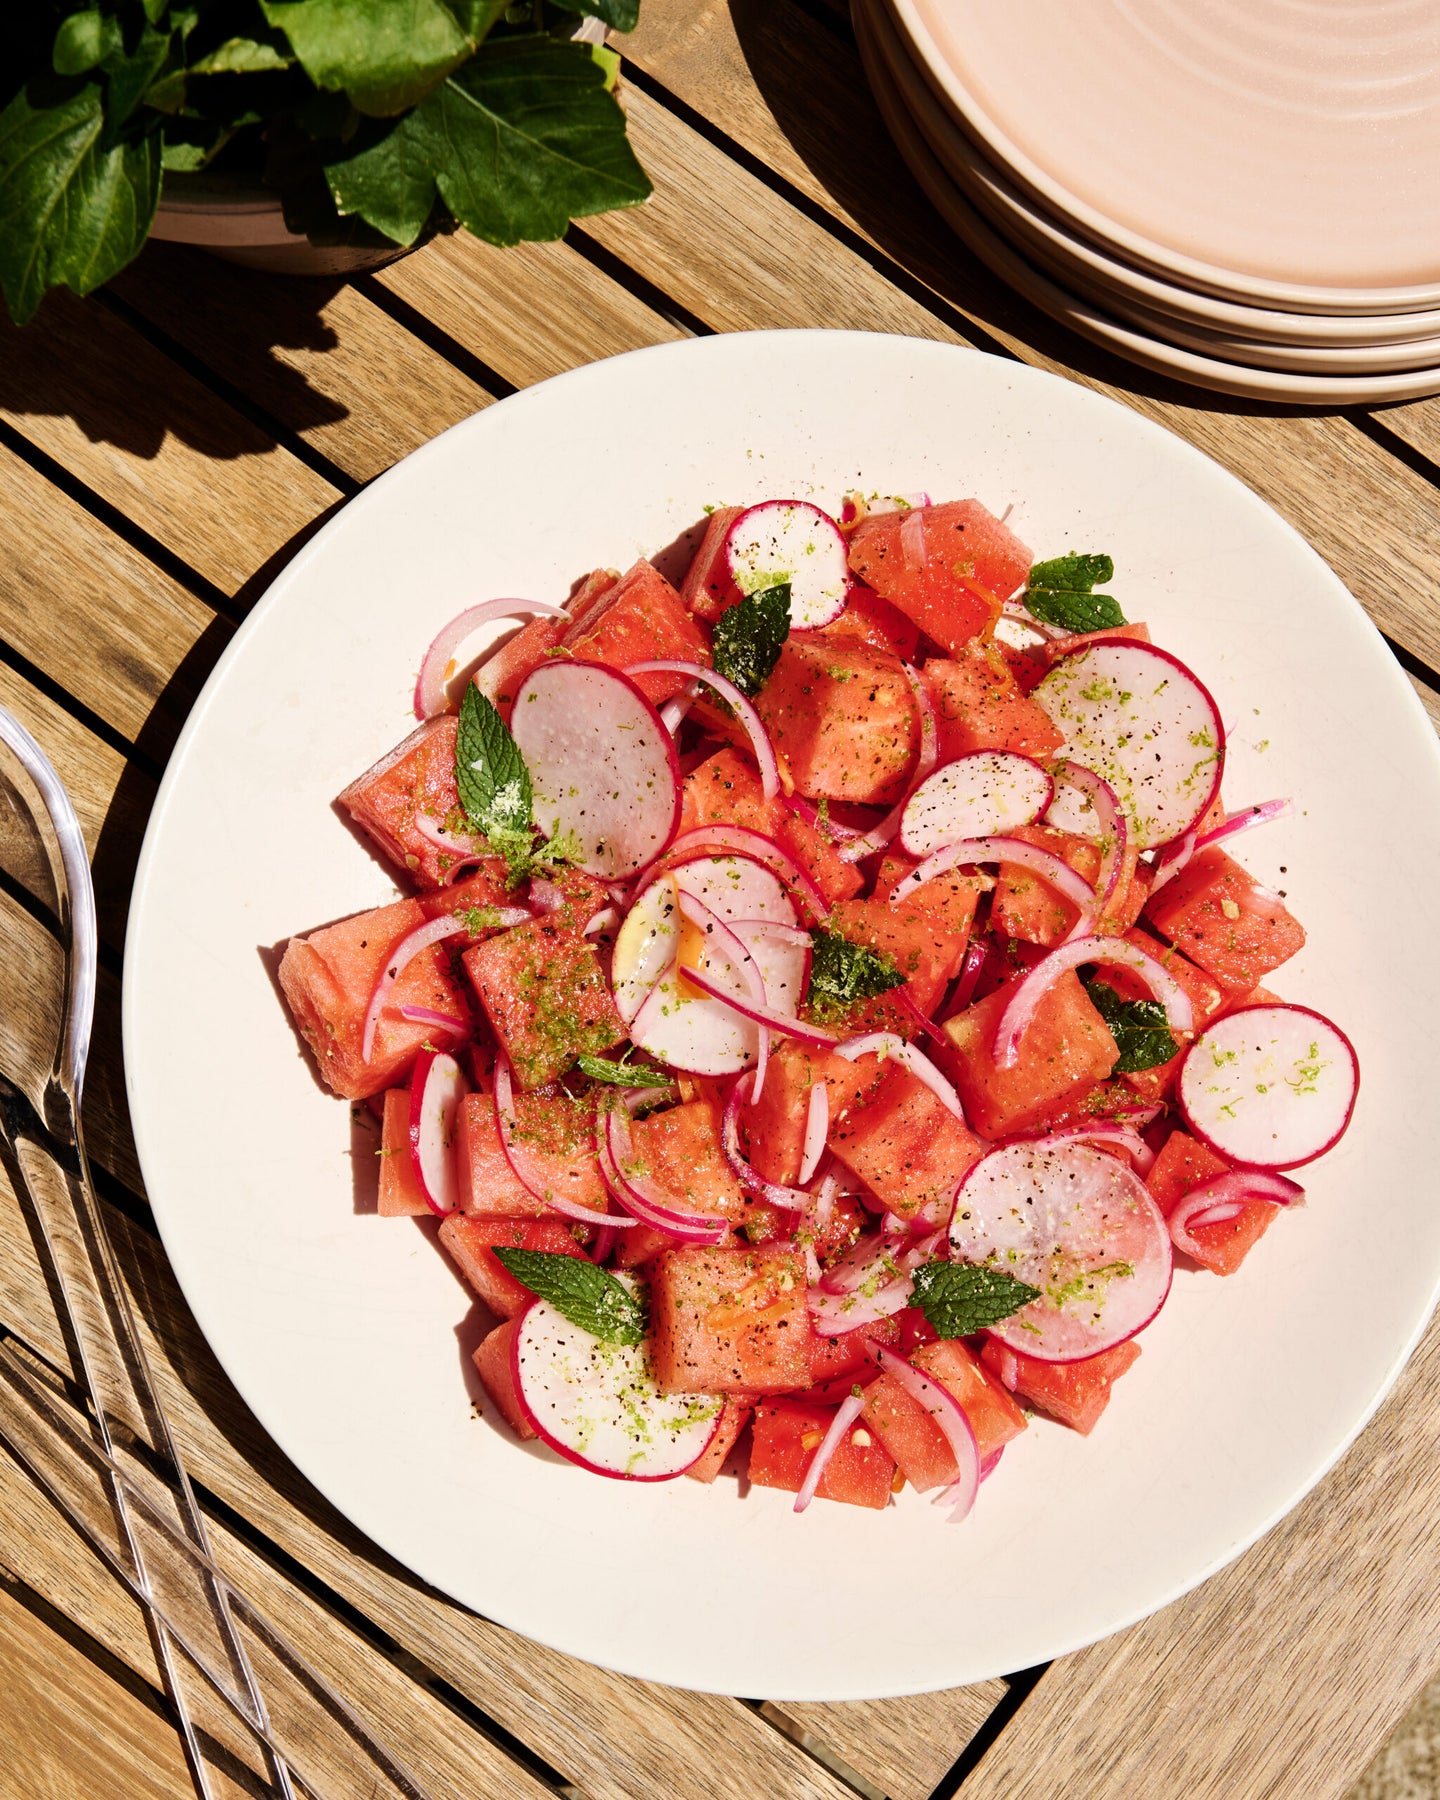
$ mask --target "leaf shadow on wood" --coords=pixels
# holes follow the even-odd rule
[[[1302,416],[1317,409],[1247,400],[1186,385],[1117,357],[1056,323],[990,271],[936,210],[905,163],[887,131],[844,27],[825,28],[789,0],[728,0],[731,20],[750,75],[791,147],[822,186],[883,253],[913,277],[912,293],[927,304],[934,294],[980,325],[967,328],[980,348],[1009,354],[1005,342],[984,342],[985,331],[1018,341],[1088,383],[1102,383],[1152,400],[1193,410],[1272,417]]]

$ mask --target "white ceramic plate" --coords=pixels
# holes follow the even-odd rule
[[[1440,1271],[1440,1208],[1431,1142],[1440,1060],[1434,894],[1440,891],[1440,755],[1415,696],[1361,610],[1300,538],[1245,487],[1186,444],[1114,402],[1014,362],[932,342],[850,333],[759,333],[666,344],[532,387],[453,429],[367,488],[294,559],[237,635],[197,702],[156,802],[137,881],[127,949],[124,1028],[133,1120],[152,1205],[186,1297],[228,1374],[282,1449],[346,1516],[418,1575],[484,1614],[561,1649],[650,1679],[733,1694],[833,1700],[945,1688],[1025,1667],[1098,1638],[1165,1604],[1229,1560],[1295,1503],[1349,1442],[1398,1372],[1430,1309]],[[418,655],[446,617],[489,594],[563,596],[579,573],[667,546],[711,504],[767,496],[837,498],[855,484],[983,498],[1042,556],[1077,547],[1113,553],[1121,602],[1208,681],[1235,733],[1226,793],[1232,804],[1294,793],[1299,816],[1246,839],[1243,854],[1261,880],[1285,888],[1311,939],[1275,985],[1341,1021],[1359,1047],[1365,1082],[1349,1138],[1307,1176],[1310,1207],[1280,1221],[1234,1279],[1184,1274],[1092,1439],[1039,1421],[1012,1447],[963,1528],[909,1493],[883,1514],[821,1503],[797,1519],[786,1494],[685,1481],[646,1487],[595,1478],[473,1416],[466,1358],[482,1324],[427,1228],[354,1211],[348,1108],[320,1091],[273,989],[261,948],[392,896],[390,878],[331,812],[331,796],[405,732]],[[1412,935],[1378,953],[1374,911],[1378,883]]]

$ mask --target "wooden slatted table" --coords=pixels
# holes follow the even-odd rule
[[[1346,1791],[1440,1657],[1440,1327],[1431,1330],[1394,1394],[1347,1458],[1292,1516],[1220,1576],[1152,1620],[1044,1669],[916,1700],[826,1706],[685,1695],[591,1669],[492,1626],[428,1591],[361,1540],[270,1445],[220,1373],[178,1295],[147,1214],[123,1102],[117,1001],[129,884],[154,789],[191,701],[238,622],[304,537],[362,484],[439,431],[511,391],[594,358],[690,334],[778,326],[856,327],[968,344],[1058,371],[1158,419],[1232,469],[1302,531],[1372,613],[1439,724],[1440,401],[1326,416],[1227,403],[1142,374],[1069,337],[998,285],[941,226],[891,149],[865,88],[846,19],[823,0],[645,0],[643,26],[625,45],[631,133],[658,189],[649,206],[577,226],[563,243],[499,253],[459,235],[351,284],[274,280],[161,246],[86,304],[54,297],[26,332],[0,331],[0,700],[34,730],[70,785],[95,858],[103,942],[98,1044],[87,1121],[125,1270],[221,1554],[321,1668],[378,1720],[438,1797],[579,1794],[591,1800],[723,1800],[1051,1796],[1325,1800]],[[140,1615],[11,1463],[0,1457],[0,1730],[4,1793],[156,1800],[190,1792]],[[36,1038],[53,960],[48,891],[31,846],[11,820],[0,821],[0,940],[9,976],[0,1024],[0,1067],[13,1068]],[[0,1325],[30,1353],[63,1372],[68,1360],[24,1212],[0,1169]]]

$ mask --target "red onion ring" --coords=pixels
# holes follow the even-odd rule
[[[386,962],[372,992],[365,1016],[362,1034],[362,1061],[370,1061],[380,1015],[399,976],[413,959],[431,945],[466,931],[461,918],[447,914],[427,921],[401,939]]]
[[[1163,858],[1158,856],[1152,866],[1155,872],[1147,897],[1151,899],[1188,865],[1195,852],[1198,840],[1196,832],[1193,828],[1181,836],[1172,846],[1167,846]]]
[[[851,1062],[866,1054],[874,1054],[897,1061],[934,1094],[961,1123],[965,1123],[964,1111],[955,1088],[932,1062],[914,1047],[893,1033],[879,1032],[863,1035],[836,1045],[835,1052]]]
[[[872,829],[844,844],[837,853],[843,861],[853,863],[885,848],[891,843],[899,829],[905,808],[911,795],[934,770],[937,762],[937,729],[933,707],[927,689],[908,663],[902,663],[902,669],[916,702],[920,721],[920,742],[916,767],[901,798]]]
[[[1223,1222],[1238,1215],[1245,1205],[1259,1200],[1282,1206],[1304,1204],[1304,1188],[1283,1176],[1266,1171],[1238,1169],[1221,1175],[1190,1190],[1167,1216],[1171,1237],[1176,1247],[1200,1261],[1205,1260],[1205,1250],[1190,1234],[1190,1226]]]
[[[955,1500],[950,1522],[958,1522],[967,1516],[973,1506],[981,1478],[981,1464],[975,1432],[962,1406],[943,1386],[882,1345],[872,1343],[867,1349],[881,1371],[893,1377],[939,1427],[957,1463],[957,1479],[946,1491],[946,1497]]]
[[[451,659],[454,651],[474,629],[490,619],[540,614],[569,621],[570,616],[562,607],[543,602],[512,598],[491,600],[466,609],[449,621],[433,639],[422,660],[414,694],[414,711],[417,719],[424,721],[449,709],[444,683],[452,672]]]
[[[803,1211],[811,1197],[801,1190],[770,1181],[759,1173],[741,1154],[739,1135],[739,1110],[748,1095],[753,1095],[753,1072],[748,1072],[737,1078],[730,1091],[722,1117],[721,1136],[722,1153],[731,1169],[744,1186],[758,1197],[779,1208],[792,1211]]]
[[[1097,909],[1096,891],[1069,864],[1053,853],[1013,837],[991,836],[957,841],[941,848],[911,871],[897,884],[890,896],[890,906],[898,906],[926,882],[959,866],[990,862],[1007,863],[1028,868],[1055,887],[1077,907],[1079,915],[1068,937],[1091,929]]]
[[[1114,788],[1087,766],[1063,759],[1056,767],[1055,773],[1080,791],[1089,800],[1099,825],[1100,861],[1095,883],[1095,901],[1097,910],[1102,912],[1115,893],[1128,841],[1128,826]]]
[[[1075,1142],[1114,1144],[1126,1150],[1131,1156],[1137,1173],[1143,1178],[1154,1164],[1155,1154],[1144,1142],[1133,1123],[1079,1123],[1064,1127],[1027,1141],[1039,1151]],[[1153,1117],[1158,1114],[1159,1108],[1148,1108],[1147,1112]]]
[[[470,1026],[464,1019],[423,1006],[402,1005],[397,1009],[401,1016],[411,1022],[425,1023],[450,1030],[463,1037],[469,1035]]]
[[[742,937],[767,935],[808,951],[814,947],[809,932],[800,927],[764,919],[729,920],[731,930]]]
[[[967,1006],[977,984],[989,950],[989,944],[985,939],[971,939],[967,948],[959,973],[951,1004],[952,1013],[961,1011]]]
[[[824,1231],[831,1222],[838,1185],[834,1174],[827,1172],[820,1182],[815,1192],[815,1202],[814,1217],[817,1229]]]
[[[895,1001],[909,1016],[921,1034],[928,1037],[939,1047],[947,1050],[951,1047],[947,1039],[921,1011],[906,985],[893,990],[888,990]]]
[[[554,882],[542,877],[532,876],[529,885],[529,896],[534,907],[542,914],[550,915],[562,910],[566,904],[565,892]]]
[[[859,838],[862,834],[858,829],[829,818],[823,819],[812,802],[797,794],[782,796],[782,803],[793,813],[822,834],[841,841]]]
[[[724,1241],[730,1226],[725,1218],[680,1211],[667,1204],[646,1178],[622,1173],[623,1164],[636,1161],[628,1115],[618,1107],[607,1114],[597,1147],[602,1174],[616,1199],[634,1219],[646,1223],[681,1240],[699,1244],[717,1244]]]
[[[803,1184],[809,1182],[817,1168],[825,1147],[829,1124],[828,1087],[822,1079],[816,1082],[812,1088],[808,1101],[800,1167],[798,1180]],[[758,1077],[754,1088],[758,1095],[760,1084]]]
[[[908,572],[919,572],[928,565],[928,552],[923,519],[920,509],[909,509],[900,527],[899,540],[904,568]]]
[[[631,891],[637,895],[662,872],[662,866],[672,866],[708,849],[747,856],[769,868],[788,886],[797,889],[816,921],[827,919],[831,911],[814,881],[774,839],[747,827],[716,825],[707,825],[693,828],[678,835],[654,861],[634,878]]]
[[[913,1291],[913,1283],[907,1276],[893,1280],[870,1297],[857,1294],[838,1295],[812,1288],[807,1295],[807,1306],[813,1325],[822,1333],[829,1331],[839,1335],[892,1316],[909,1304]]]
[[[864,1396],[852,1393],[842,1401],[822,1441],[813,1454],[800,1488],[796,1496],[793,1510],[797,1513],[804,1512],[815,1495],[820,1480],[829,1462],[842,1443],[846,1434],[859,1416],[865,1404]]]
[[[1064,628],[1036,618],[1026,609],[1021,600],[1012,598],[1003,602],[1003,615],[1027,627],[1046,641],[1057,641],[1075,635]]]
[[[987,1340],[988,1346],[996,1352],[997,1367],[993,1371],[1006,1389],[1013,1393],[1016,1389],[1019,1376],[1019,1367],[1017,1353],[1011,1348],[992,1336]]]
[[[612,1221],[598,1230],[590,1252],[590,1259],[597,1264],[604,1264],[613,1250],[616,1242],[615,1231],[617,1223],[623,1222]]]
[[[685,980],[698,989],[754,1023],[768,1027],[778,1034],[824,1048],[834,1047],[838,1041],[836,1034],[770,1008],[743,1001],[701,970],[686,965],[682,972]]]
[[[612,905],[608,904],[595,912],[583,928],[582,937],[591,937],[618,924],[621,916],[618,910]]]
[[[1064,972],[1090,962],[1123,966],[1138,974],[1164,1008],[1171,1031],[1187,1035],[1195,1025],[1192,999],[1159,962],[1123,939],[1091,936],[1070,940],[1054,950],[1024,976],[1016,986],[996,1026],[993,1055],[1000,1068],[1012,1068],[1018,1059],[1019,1045],[1041,998]]]
[[[673,737],[678,731],[680,725],[688,714],[698,695],[698,684],[692,681],[681,692],[665,702],[659,709],[659,715],[665,727]]]
[[[414,818],[415,829],[428,842],[441,850],[462,855],[467,858],[481,858],[488,853],[488,847],[484,839],[464,833],[448,833],[440,826],[422,809],[417,809]]]
[[[1227,813],[1222,824],[1196,838],[1194,848],[1198,851],[1254,826],[1292,815],[1294,811],[1294,801],[1288,797],[1273,800]]]
[[[907,1273],[896,1260],[898,1241],[908,1237],[908,1228],[903,1225],[898,1233],[883,1231],[866,1233],[842,1256],[836,1259],[823,1274],[819,1285],[828,1292],[842,1295],[855,1293],[878,1275],[883,1275],[892,1281]]]
[[[670,673],[687,675],[692,682],[701,682],[713,688],[731,706],[750,737],[760,775],[764,797],[771,800],[778,795],[780,786],[777,760],[766,729],[752,703],[735,684],[713,670],[692,663],[676,660],[660,659],[627,665],[623,672],[632,676],[648,673]]]
[[[769,1011],[763,975],[745,943],[711,908],[676,884],[678,911],[693,924],[703,931],[742,979],[756,1008]],[[752,1103],[760,1097],[769,1061],[770,1028],[762,1022],[759,1026]],[[691,970],[677,966],[679,976],[688,980]]]
[[[633,1225],[633,1220],[617,1220],[609,1213],[589,1208],[546,1189],[513,1140],[513,1084],[508,1059],[502,1056],[497,1060],[494,1072],[494,1100],[498,1135],[506,1161],[515,1177],[532,1197],[570,1218],[611,1229]]]

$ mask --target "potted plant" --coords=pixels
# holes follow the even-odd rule
[[[108,280],[138,253],[148,235],[181,237],[251,261],[315,271],[375,265],[458,223],[496,245],[560,237],[571,218],[638,203],[650,194],[613,91],[618,60],[602,43],[604,28],[633,29],[640,0],[75,0],[4,0],[0,7],[0,288],[16,323],[31,318],[48,288],[62,284],[83,295]]]

